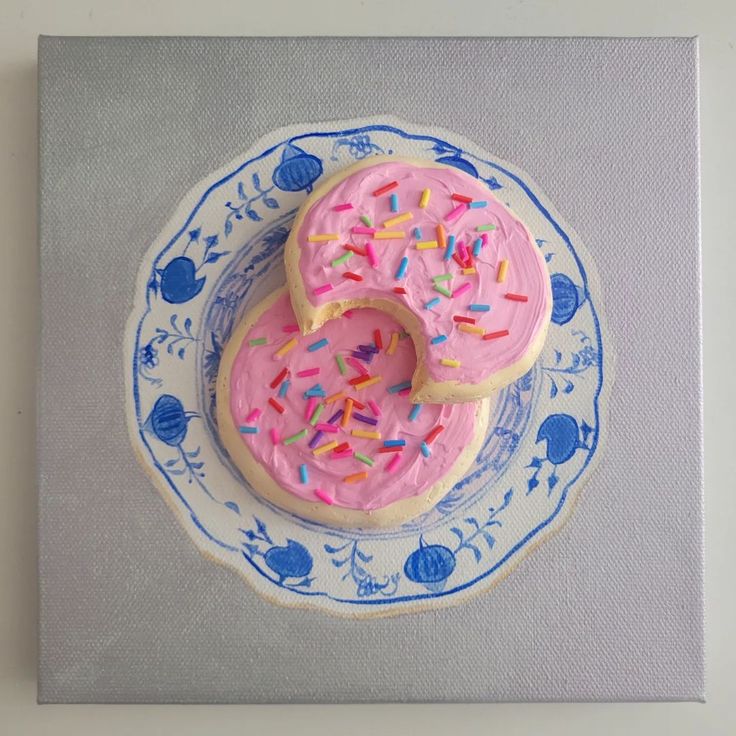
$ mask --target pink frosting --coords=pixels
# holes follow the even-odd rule
[[[476,384],[520,360],[546,324],[549,307],[549,275],[533,239],[523,223],[498,201],[484,183],[452,167],[422,167],[399,161],[378,164],[358,171],[344,179],[310,207],[297,236],[300,253],[300,267],[307,298],[315,306],[349,298],[392,299],[408,307],[420,321],[420,329],[427,341],[439,335],[447,335],[447,341],[427,346],[426,366],[431,379]],[[443,248],[419,250],[416,242],[437,240],[436,228],[439,224],[471,253],[476,239],[487,236],[478,256],[473,259],[477,274],[465,276],[456,260],[445,261]],[[379,266],[372,267],[367,256],[353,255],[347,263],[332,267],[331,262],[345,253],[344,243],[364,247],[370,242]],[[510,335],[491,340],[458,329],[454,316],[473,317],[486,334],[506,330]],[[404,231],[405,237],[398,239],[380,239],[360,231],[366,228],[359,216],[367,215],[377,230]],[[452,279],[439,285],[461,293],[450,299],[434,290],[433,276],[452,273]],[[453,192],[487,204],[475,209],[450,198]],[[412,219],[384,227],[384,222],[403,213],[411,213]],[[496,282],[500,261],[509,260],[505,282]],[[309,242],[309,235],[337,234],[337,240]],[[409,260],[405,278],[395,279],[403,256]],[[428,207],[418,207],[424,188],[431,189]],[[373,192],[395,181],[399,186],[376,197]],[[470,311],[470,304],[491,305],[490,312]],[[346,270],[363,277],[360,283],[343,277]],[[507,299],[507,292],[528,297],[526,302]],[[460,360],[460,367],[444,366],[440,359]],[[391,211],[391,195],[398,196],[398,212]],[[428,310],[425,305],[437,296],[441,301]],[[478,226],[493,225],[495,229],[479,233]],[[406,295],[395,294],[393,287],[405,287]],[[339,204],[352,204],[352,209],[339,209]],[[421,238],[414,236],[415,227],[421,231]],[[332,290],[320,290],[328,283]]]
[[[295,336],[283,329],[296,321],[286,291],[264,312],[242,342],[233,364],[230,382],[230,409],[235,425],[258,427],[256,434],[241,433],[241,438],[256,459],[282,488],[307,501],[318,501],[315,491],[319,489],[341,507],[364,510],[379,509],[401,499],[423,494],[449,472],[475,433],[476,403],[448,405],[423,404],[413,422],[408,418],[413,406],[406,394],[387,390],[411,378],[417,362],[411,339],[398,339],[394,354],[387,354],[392,334],[403,330],[388,314],[372,309],[354,310],[350,316],[328,322],[315,333],[304,337],[296,335],[298,345],[281,358],[274,357],[277,350]],[[374,460],[373,468],[350,455],[336,459],[331,451],[315,457],[308,444],[317,432],[304,417],[308,401],[302,394],[319,382],[328,397],[341,391],[365,404],[365,409],[354,409],[353,418],[345,429],[339,423],[337,433],[324,432],[317,446],[333,441],[349,443],[351,449]],[[348,382],[360,374],[347,359],[358,346],[373,344],[375,329],[380,330],[383,347],[369,363],[358,361],[371,376],[382,376],[381,382],[359,390]],[[279,388],[269,386],[284,368],[288,368],[290,385],[286,397],[279,397]],[[446,428],[430,443],[430,458],[422,455],[421,442],[439,423]],[[325,423],[339,410],[345,408],[344,398],[325,406],[318,422]],[[385,440],[406,440],[401,453],[378,453]],[[359,438],[351,434],[352,430],[379,431],[382,439]],[[282,441],[307,427],[308,436],[286,446]],[[349,484],[343,478],[367,470],[368,478]],[[335,356],[341,354],[346,362],[347,373],[341,375]],[[300,464],[307,464],[308,483],[300,483]],[[327,338],[328,345],[310,353],[308,346]],[[356,418],[355,413],[378,420],[375,427]],[[269,344],[250,346],[249,340],[266,337]],[[283,415],[268,402],[272,397],[284,407]],[[316,368],[320,373],[300,377],[296,374]],[[379,417],[370,408],[371,400],[379,407]],[[278,444],[273,443],[272,430],[277,430]]]

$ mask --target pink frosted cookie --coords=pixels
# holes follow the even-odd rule
[[[217,413],[219,433],[234,463],[257,492],[278,506],[308,518],[339,526],[368,527],[396,525],[430,509],[460,479],[477,455],[487,427],[490,400],[459,404],[412,404],[408,394],[416,359],[413,343],[388,313],[362,308],[325,324],[316,335],[300,336],[287,290],[282,288],[249,311],[232,336],[224,352],[217,381]]]
[[[552,307],[550,280],[546,265],[531,234],[523,223],[493,196],[484,183],[455,168],[431,162],[379,156],[357,164],[331,177],[308,197],[298,214],[286,246],[285,257],[288,283],[298,323],[307,334],[348,309],[370,306],[390,312],[413,337],[418,365],[412,377],[412,398],[417,401],[458,402],[482,399],[526,373],[538,356],[545,340]]]

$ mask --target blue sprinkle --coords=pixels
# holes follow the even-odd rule
[[[303,393],[304,398],[319,397],[325,397],[326,395],[325,391],[321,386],[321,384],[317,384],[312,387]]]
[[[491,306],[487,304],[469,304],[469,311],[482,312],[487,312],[491,310]]]
[[[399,206],[398,195],[394,192],[390,197],[390,204],[392,213],[399,213]]]
[[[425,303],[424,308],[427,309],[431,309],[439,304],[441,300],[439,299],[441,298],[437,297]]]
[[[290,386],[290,380],[287,379],[283,381],[279,389],[278,396],[282,398],[286,397]]]
[[[414,236],[417,240],[421,240],[422,239],[422,235],[421,230],[419,227],[415,227],[413,232]]]
[[[435,345],[443,342],[447,340],[447,336],[443,334],[441,334],[431,339],[431,344]]]
[[[299,469],[301,484],[308,484],[308,470],[306,464],[301,464]]]
[[[312,344],[307,347],[308,352],[313,352],[318,350],[328,345],[329,343],[328,338],[324,338]]]
[[[396,384],[388,388],[388,392],[394,394],[392,393],[397,393],[408,388],[412,385],[410,380],[406,380],[398,384]]]
[[[256,434],[259,432],[259,428],[255,426],[239,426],[239,432],[245,434]]]
[[[421,446],[420,444],[421,451],[424,456],[424,457],[428,457],[432,454],[431,453],[430,449],[426,442],[427,441],[422,441]]]
[[[456,240],[454,235],[448,235],[447,245],[443,259],[445,261],[449,261],[453,256],[455,252],[455,242]]]
[[[469,208],[483,208],[487,206],[487,201],[474,201],[468,204]]]
[[[398,280],[405,276],[408,265],[408,257],[404,256],[401,261],[399,267],[396,272],[395,279]]]
[[[384,440],[383,445],[385,447],[406,446],[406,440],[399,439],[397,440]]]
[[[422,404],[415,404],[412,408],[409,414],[408,419],[410,421],[414,421],[418,416],[422,408]]]
[[[483,239],[479,238],[474,242],[473,249],[473,256],[477,258],[480,254],[482,245],[482,240]]]

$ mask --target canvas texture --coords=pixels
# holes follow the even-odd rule
[[[401,702],[574,700],[696,700],[704,698],[702,571],[702,452],[697,45],[695,39],[43,38],[39,44],[42,335],[38,418],[40,624],[39,699],[43,702]],[[600,304],[617,354],[602,455],[567,525],[496,588],[457,607],[385,619],[354,620],[270,605],[238,577],[201,557],[135,459],[126,426],[122,339],[142,258],[191,186],[241,153],[267,132],[285,125],[384,115],[453,130],[529,173],[584,242],[600,275]]]

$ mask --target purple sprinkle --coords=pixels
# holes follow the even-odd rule
[[[344,413],[344,410],[340,409],[328,419],[327,424],[333,424],[340,420]]]
[[[317,431],[313,437],[308,444],[309,448],[313,449],[316,447],[323,435],[323,432]]]
[[[352,351],[352,356],[367,363],[372,362],[373,354],[367,352],[357,351]]]
[[[377,419],[358,413],[353,412],[352,417],[357,420],[371,425],[376,426],[378,423]]]
[[[374,354],[379,352],[377,347],[373,344],[365,345],[362,344],[358,346],[359,350],[365,352]]]

